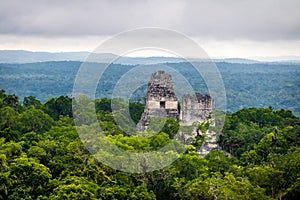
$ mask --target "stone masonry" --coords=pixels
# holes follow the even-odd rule
[[[173,117],[178,119],[179,115],[178,108],[178,99],[174,91],[174,84],[171,76],[163,71],[158,71],[152,74],[150,82],[148,84],[148,88],[145,100],[146,105],[144,111],[138,124],[137,125],[138,131],[144,131],[149,123],[151,117],[165,117],[163,118]]]
[[[174,88],[174,84],[171,76],[163,71],[158,71],[152,74],[148,87],[147,93],[145,98],[145,102],[146,106],[139,122],[137,126],[138,131],[142,131],[146,130],[152,117],[160,118],[164,118],[173,117],[181,120],[181,126],[193,127],[192,131],[188,133],[180,132],[181,136],[187,139],[191,137],[195,137],[197,133],[196,129],[193,124],[195,122],[203,122],[207,121],[207,118],[213,109],[213,101],[210,95],[201,95],[200,93],[196,93],[192,95],[188,94],[183,95],[181,102],[181,106],[180,115],[178,109],[178,99],[175,93]],[[198,149],[198,155],[204,156],[212,150],[218,148],[218,146],[216,142],[217,138],[216,133],[208,130],[206,133],[207,137],[203,145],[199,151]]]
[[[213,102],[212,98],[208,95],[203,96],[199,93],[196,93],[192,96],[188,94],[183,95],[181,102],[181,107],[180,118],[182,121],[182,125],[191,125],[196,121],[204,122],[207,118],[213,109]]]

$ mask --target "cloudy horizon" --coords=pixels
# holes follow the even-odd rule
[[[233,0],[223,1],[219,0],[183,1],[140,1],[136,0],[128,1],[115,0],[69,1],[32,1],[11,0],[13,1],[0,1],[0,50],[9,49],[21,49],[35,51],[61,52],[68,51],[87,51],[92,52],[99,44],[121,32],[142,27],[159,27],[180,32],[194,40],[212,57],[243,57],[247,58],[275,56],[300,56],[300,14],[298,10],[300,2],[296,0],[289,0],[285,1],[275,0],[252,1],[248,0],[243,1]]]

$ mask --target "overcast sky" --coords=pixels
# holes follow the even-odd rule
[[[103,41],[122,31],[143,27],[160,27],[178,31],[192,38],[204,48],[211,57],[246,57],[300,55],[300,0],[190,0],[184,1],[176,0],[164,1],[154,0],[150,1],[136,0],[58,0],[45,1],[23,0],[8,0],[0,2],[0,49],[23,49],[37,51],[92,51]]]

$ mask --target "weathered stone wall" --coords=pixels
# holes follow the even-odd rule
[[[177,109],[178,107],[178,101],[160,101],[154,100],[150,100],[146,102],[146,107],[147,105],[148,109],[158,109],[162,108],[169,109]]]
[[[171,76],[163,71],[158,71],[153,73],[150,80],[148,84],[148,88],[145,100],[146,102],[146,106],[139,122],[137,125],[138,131],[143,131],[146,129],[151,117],[160,117],[164,118],[169,117],[179,118],[178,107],[178,99],[174,91],[174,84]]]
[[[148,84],[148,89],[147,93],[146,98],[149,102],[151,100],[162,101],[176,101],[178,100],[176,94],[175,96],[174,88],[174,84],[171,75],[168,74],[163,71],[158,71],[152,74],[150,82]]]
[[[204,96],[199,93],[195,93],[194,95],[185,94],[182,98],[181,105],[180,118],[183,122],[184,125],[192,125],[194,121],[198,121],[202,122],[206,120],[210,113],[213,109],[213,102],[212,98],[208,95],[204,95]]]
[[[197,128],[192,124],[197,121],[203,122],[208,120],[207,118],[213,109],[213,102],[212,98],[208,95],[201,95],[200,93],[196,93],[193,95],[186,94],[182,97],[181,106],[180,117],[178,111],[178,100],[176,95],[174,91],[174,85],[171,76],[163,71],[159,71],[152,74],[148,87],[147,93],[145,98],[146,104],[144,111],[138,124],[137,125],[138,131],[143,131],[147,129],[147,127],[151,129],[149,124],[152,117],[161,118],[166,118],[171,117],[178,118],[182,120],[181,124],[182,126],[177,138],[185,143],[189,141],[194,139],[197,132]],[[204,156],[213,149],[218,148],[217,141],[216,133],[210,130],[206,131],[207,137],[204,142],[203,146],[198,150],[198,155]],[[187,130],[183,131],[183,127],[187,127]]]
[[[165,108],[168,109],[178,109],[178,101],[166,101]]]
[[[182,120],[181,125],[182,126],[187,126],[193,127],[193,132],[189,133],[183,133],[185,132],[180,133],[181,137],[188,138],[193,138],[197,133],[197,129],[193,124],[193,123],[198,121],[200,122],[204,122],[208,120],[207,117],[209,116],[213,109],[213,102],[212,98],[208,95],[201,95],[200,93],[196,93],[193,95],[185,94],[182,98],[181,104],[180,119]],[[207,135],[202,146],[197,152],[200,156],[204,156],[212,150],[214,149],[218,149],[219,148],[217,144],[217,136],[215,132],[213,131],[208,130],[204,133]]]
[[[207,137],[206,137],[202,146],[197,152],[198,154],[199,155],[203,157],[210,152],[215,149],[220,149],[220,148],[217,143],[217,139],[218,135],[216,132],[212,131],[209,131],[209,129],[206,133]]]

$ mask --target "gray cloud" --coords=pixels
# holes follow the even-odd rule
[[[187,3],[186,12],[183,16],[185,17],[185,22],[191,21],[191,27],[185,23],[185,29],[191,34],[201,33],[205,35],[212,35],[215,37],[222,39],[227,39],[240,38],[264,40],[281,39],[300,39],[300,14],[299,9],[300,5],[300,1],[294,0],[282,1],[284,0],[255,0],[251,1],[245,0],[229,0],[225,1],[217,0],[215,1],[208,1],[204,4],[198,3],[197,7]]]
[[[38,1],[30,0],[26,1],[22,0],[16,1],[0,1],[0,34],[29,35],[45,36],[49,37],[64,36],[97,35],[106,35],[115,34],[121,31],[145,26],[160,27],[177,30],[189,35],[199,37],[210,37],[214,39],[224,39],[279,40],[300,39],[300,0],[219,0],[184,1],[178,0],[174,1],[161,1],[155,0],[150,1],[132,0],[127,1],[117,0],[100,0],[81,1],[77,0],[71,1],[66,0]]]

